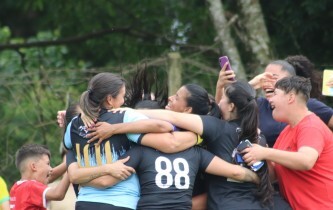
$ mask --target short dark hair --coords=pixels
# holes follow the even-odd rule
[[[276,60],[271,62],[268,64],[272,64],[281,66],[281,69],[286,72],[288,72],[291,76],[295,76],[296,74],[295,68],[289,63],[287,61],[283,60]]]
[[[275,88],[283,90],[286,93],[288,93],[292,91],[295,91],[296,94],[301,94],[301,95],[304,99],[306,103],[310,97],[311,87],[311,82],[309,78],[306,78],[297,76],[293,76],[291,77],[287,77],[277,81],[276,85],[275,83]]]
[[[21,173],[24,169],[22,165],[22,164],[26,159],[33,158],[40,158],[44,155],[47,155],[50,159],[51,154],[47,147],[43,145],[35,144],[25,144],[27,145],[23,145],[16,153],[16,163],[15,161],[16,166],[19,170]]]

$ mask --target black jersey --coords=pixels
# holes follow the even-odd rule
[[[100,146],[96,146],[94,142],[87,144],[88,138],[85,137],[88,133],[87,129],[84,125],[80,117],[76,117],[70,123],[65,134],[64,143],[66,149],[73,149],[77,156],[79,167],[87,167],[106,164],[107,163],[111,163],[117,160],[120,156],[124,155],[126,151],[130,149],[131,145],[130,141],[138,143],[141,138],[142,137],[138,134],[132,138],[129,138],[127,134],[122,134],[114,135],[100,144]],[[106,122],[111,124],[120,123],[131,121],[136,121],[142,119],[146,119],[146,117],[139,113],[132,112],[126,115],[125,116],[126,112],[120,113],[107,112],[106,110],[102,110],[99,117],[99,121]],[[136,135],[134,134],[128,134],[131,135]]]
[[[260,202],[255,196],[255,192],[257,188],[256,184],[248,182],[239,182],[225,177],[206,174],[206,181],[208,189],[208,200],[207,205],[208,209],[258,209],[266,209],[261,207]],[[233,163],[232,153],[239,143],[237,128],[240,127],[240,121],[236,120],[228,121],[221,120],[210,116],[201,116],[203,124],[203,132],[202,137],[206,143],[208,151],[209,151],[228,162]]]
[[[175,209],[179,210],[184,209],[191,209],[192,203],[192,192],[195,178],[198,170],[205,170],[215,155],[199,147],[194,147],[178,153],[170,154],[166,154],[151,148],[142,146],[136,146],[129,150],[124,157],[130,156],[130,160],[124,164],[136,169],[137,175],[138,173],[141,190],[141,196],[138,203],[137,209]]]

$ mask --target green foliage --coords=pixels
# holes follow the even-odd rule
[[[58,147],[62,138],[62,130],[56,126],[56,110],[65,109],[70,99],[77,100],[81,92],[86,88],[88,79],[97,72],[110,71],[119,73],[128,79],[139,66],[143,65],[163,71],[167,69],[167,54],[171,51],[179,51],[183,59],[183,83],[197,83],[208,89],[213,95],[219,66],[217,60],[223,53],[215,39],[215,32],[205,1],[197,0],[188,1],[170,0],[150,1],[146,0],[108,1],[41,0],[23,1],[2,0],[0,8],[0,45],[8,43],[31,43],[43,41],[54,41],[54,45],[40,47],[37,43],[36,47],[0,51],[0,113],[2,117],[0,124],[0,133],[2,137],[0,144],[0,158],[1,164],[0,175],[4,175],[10,183],[19,178],[13,164],[15,151],[25,142],[35,142],[49,145],[53,155],[52,165],[60,162]],[[310,0],[300,1],[261,1],[262,8],[275,55],[280,59],[292,54],[305,54],[320,67],[333,66],[331,59],[333,40],[331,23],[333,2],[325,0],[321,1]],[[241,49],[242,59],[250,75],[253,57],[237,38],[237,44]],[[224,4],[228,21],[237,13],[237,1],[225,0]],[[59,41],[71,38],[69,42],[59,45]],[[232,29],[237,27],[231,24]]]

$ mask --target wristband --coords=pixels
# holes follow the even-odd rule
[[[196,145],[198,145],[202,143],[203,141],[203,137],[202,139],[200,135],[197,135],[197,141]]]

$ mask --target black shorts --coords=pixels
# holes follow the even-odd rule
[[[75,206],[75,210],[132,210],[131,208],[121,207],[116,206],[109,204],[93,202],[79,201],[77,201]]]

